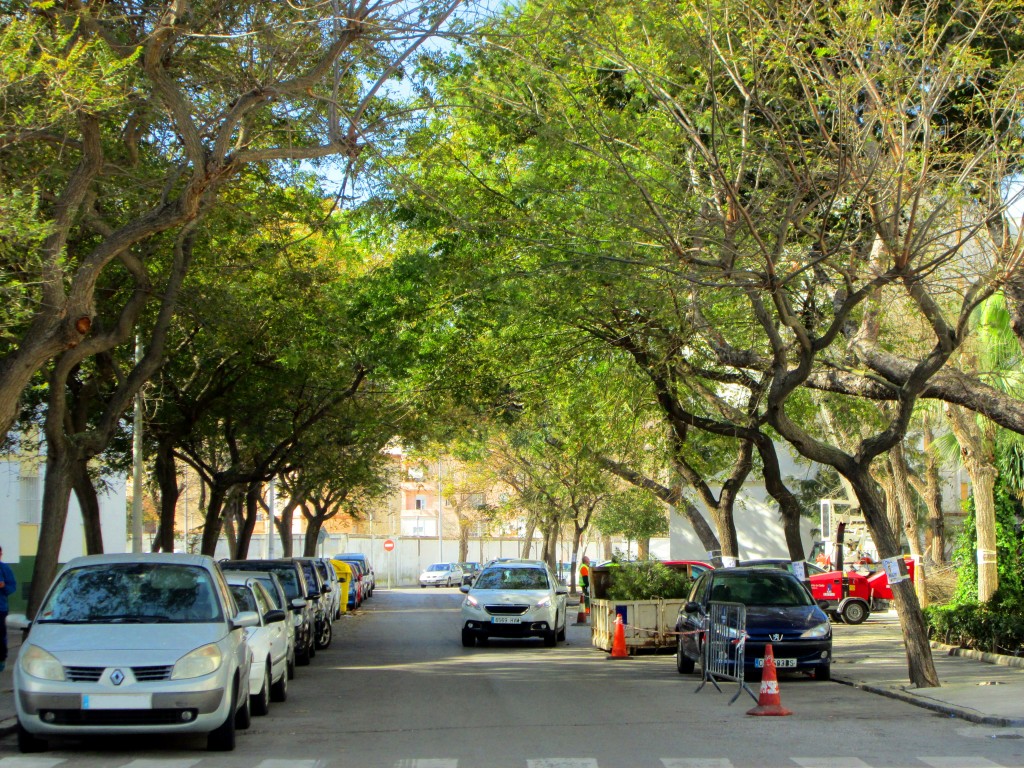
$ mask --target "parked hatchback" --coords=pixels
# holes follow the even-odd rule
[[[435,563],[428,566],[419,576],[419,582],[421,587],[433,586],[437,587],[459,585],[463,584],[463,572],[457,563]]]
[[[288,678],[288,635],[287,631],[288,617],[286,611],[276,608],[270,595],[258,580],[243,573],[237,573],[226,576],[233,598],[240,609],[257,613],[261,624],[245,629],[252,660],[250,674],[251,707],[253,714],[261,716],[269,714],[270,701],[284,702],[287,698]]]
[[[565,641],[567,588],[558,581],[550,567],[542,561],[514,560],[494,563],[483,569],[472,584],[459,587],[466,596],[462,608],[462,644],[467,647],[486,642],[493,637],[510,638],[541,637],[547,647],[554,647],[560,639]]]
[[[810,671],[819,680],[830,680],[832,653],[832,628],[827,616],[815,602],[805,585],[788,571],[765,568],[728,568],[709,571],[700,576],[691,589],[687,602],[680,612],[675,628],[678,633],[676,660],[679,673],[691,673],[701,658],[701,635],[711,602],[742,603],[746,608],[745,670],[748,675],[759,675],[763,666],[765,646],[771,642],[776,667],[780,670]]]
[[[14,698],[17,711],[19,748],[25,753],[45,750],[48,737],[151,732],[206,733],[210,750],[233,750],[236,727],[250,726],[250,656],[245,629],[261,623],[258,614],[238,611],[216,562],[206,556],[165,553],[96,555],[72,559],[61,571],[45,597],[19,653],[14,672]]]

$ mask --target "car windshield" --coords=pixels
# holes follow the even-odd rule
[[[432,572],[441,571],[445,571],[449,570],[448,564],[438,563],[440,564],[433,564],[428,567],[427,570]]]
[[[149,623],[173,622],[200,623],[221,621],[223,617],[210,572],[203,568],[169,563],[107,563],[76,568],[63,573],[40,610],[37,619],[40,623]]]
[[[540,590],[549,588],[547,575],[541,570],[534,568],[491,568],[481,572],[474,584],[474,589],[513,590]]]
[[[774,572],[769,569],[759,569],[750,573],[730,573],[719,571],[715,573],[709,600],[717,602],[738,602],[750,606],[807,606],[815,604],[810,595],[797,579],[786,572]]]

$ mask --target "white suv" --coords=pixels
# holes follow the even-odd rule
[[[511,638],[541,637],[547,647],[554,647],[558,641],[565,640],[567,588],[558,581],[550,567],[544,561],[526,560],[511,560],[489,563],[478,575],[472,585],[464,585],[459,589],[467,595],[462,606],[462,644],[467,647],[473,647],[478,641],[482,644],[492,637]]]

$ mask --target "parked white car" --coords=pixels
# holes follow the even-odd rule
[[[43,600],[34,621],[8,622],[15,628],[30,628],[14,668],[14,694],[18,723],[18,744],[21,752],[45,751],[48,737],[151,732],[208,733],[207,745],[210,750],[233,750],[237,728],[248,728],[250,721],[250,652],[245,629],[261,624],[256,612],[238,612],[221,572],[209,556],[169,554],[111,554],[75,558],[64,566]]]
[[[565,641],[567,588],[559,582],[550,567],[544,561],[528,560],[509,560],[490,563],[482,570],[471,585],[461,585],[460,590],[467,595],[462,606],[462,644],[467,647],[485,643],[492,637],[509,638],[541,637],[547,647],[554,647],[559,640]]]
[[[260,582],[273,602],[273,607],[285,611],[289,616],[292,612],[290,602],[287,596],[287,591],[276,573],[268,571],[246,571],[226,569],[222,567],[222,571],[230,581],[232,575],[238,574],[251,577]],[[296,623],[290,619],[285,621],[287,640],[287,671],[289,680],[294,679],[297,654]]]
[[[246,637],[251,654],[250,683],[252,713],[260,716],[268,714],[271,700],[281,702],[287,700],[288,674],[287,663],[288,659],[287,612],[275,607],[273,600],[261,583],[249,574],[226,574],[226,577],[233,597],[240,610],[256,612],[260,617],[260,625],[246,628]]]
[[[421,587],[433,586],[437,587],[446,586],[461,585],[463,580],[463,572],[457,563],[436,563],[428,566],[419,576],[419,582]]]

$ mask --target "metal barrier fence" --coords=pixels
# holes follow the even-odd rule
[[[729,704],[733,704],[745,689],[756,702],[759,697],[744,683],[746,624],[745,604],[729,602],[710,602],[704,619],[703,642],[701,650],[702,681],[696,691],[700,691],[709,681],[720,692],[719,680],[738,682],[738,689]]]

